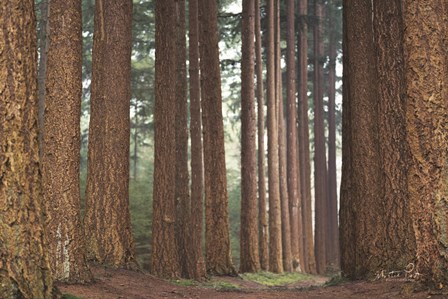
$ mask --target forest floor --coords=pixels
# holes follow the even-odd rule
[[[280,286],[268,286],[249,280],[245,277],[215,277],[203,283],[197,283],[187,280],[173,281],[161,280],[145,272],[138,272],[127,270],[92,267],[95,280],[92,284],[78,285],[57,284],[66,299],[150,299],[179,298],[234,299],[240,298],[244,299],[293,298],[331,299],[344,298],[448,298],[448,293],[442,293],[418,288],[415,283],[396,278],[386,279],[370,282],[362,281],[354,282],[331,280],[327,277],[317,276],[307,276],[299,281]]]

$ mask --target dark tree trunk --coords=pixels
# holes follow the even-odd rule
[[[327,204],[327,186],[326,182],[327,178],[326,158],[325,149],[325,137],[323,101],[323,41],[322,37],[323,9],[323,5],[319,0],[315,0],[315,11],[316,23],[314,29],[314,82],[313,86],[314,108],[314,174],[315,196],[315,244],[316,268],[318,274],[323,274],[327,271],[326,250],[326,242],[327,236],[326,232],[327,224],[327,214],[326,210]]]
[[[336,75],[336,62],[337,54],[336,50],[335,7],[334,1],[329,2],[329,24],[328,28],[329,32],[329,44],[328,48],[329,56],[329,69],[328,80],[329,84],[328,95],[328,204],[327,202],[328,222],[327,224],[328,228],[327,234],[328,240],[327,255],[329,267],[336,272],[339,268],[339,240],[338,217],[337,192],[336,150],[336,132],[335,115]]]
[[[241,81],[241,180],[241,217],[240,240],[240,272],[256,272],[260,270],[260,266],[258,242],[257,203],[256,157],[255,135],[256,127],[254,83],[254,0],[243,0],[242,27],[242,58]]]
[[[38,130],[37,123],[38,116],[37,81],[37,50],[36,27],[34,11],[34,1],[9,0],[0,2],[0,30],[2,38],[0,38],[0,147],[0,228],[0,298],[52,298],[53,283],[47,254],[48,250],[45,238],[43,212],[43,201],[39,168]]]
[[[231,260],[229,227],[228,204],[223,123],[222,110],[221,81],[219,59],[217,17],[217,5],[216,1],[199,0],[200,42],[201,96],[204,146],[205,207],[206,223],[206,264],[208,273],[217,275],[234,274],[235,270]]]
[[[52,0],[50,6],[48,43],[49,47],[45,85],[46,85],[46,100],[44,128],[45,128],[44,145],[42,153],[42,167],[43,191],[48,219],[47,224],[47,234],[50,262],[54,279],[67,282],[86,282],[92,279],[91,274],[87,267],[85,253],[85,240],[81,225],[80,202],[79,170],[80,156],[80,124],[82,85],[82,33],[81,0]],[[63,24],[66,19],[72,20],[70,24]]]
[[[299,125],[298,133],[299,139],[299,171],[301,199],[303,234],[303,240],[300,242],[304,249],[303,261],[301,261],[302,270],[308,273],[316,273],[316,267],[314,250],[311,193],[311,174],[310,153],[308,106],[308,43],[307,39],[308,35],[307,12],[308,0],[299,0],[299,13],[300,23],[298,44],[299,60],[299,113],[298,111]]]
[[[176,72],[177,76],[176,87],[176,184],[176,190],[175,194],[176,206],[176,235],[181,273],[182,277],[189,278],[193,277],[192,253],[191,251],[192,247],[190,233],[191,226],[190,222],[191,216],[191,206],[189,190],[188,155],[188,122],[187,117],[188,113],[187,100],[187,85],[186,62],[186,41],[185,0],[179,0],[176,2],[177,10],[177,38],[176,47],[177,51],[176,64],[177,68]]]
[[[287,94],[287,159],[288,195],[290,204],[291,228],[291,246],[293,265],[294,270],[300,270],[300,263],[303,258],[303,244],[302,217],[300,193],[300,186],[298,162],[297,121],[296,86],[296,72],[295,49],[295,0],[288,0],[287,5]]]
[[[131,228],[129,208],[129,158],[130,118],[129,114],[131,91],[130,81],[131,69],[131,55],[132,37],[131,33],[132,5],[132,0],[123,1],[118,4],[111,0],[98,0],[95,4],[95,24],[92,63],[91,111],[89,131],[88,166],[86,197],[86,209],[84,221],[88,254],[89,259],[117,267],[135,267],[134,244]]]
[[[176,0],[157,0],[156,5],[156,48],[155,99],[155,149],[153,201],[152,244],[151,270],[154,275],[166,278],[174,278],[180,276],[181,272],[179,262],[175,236],[176,220],[175,188],[176,176],[176,139],[175,124],[176,98],[176,38],[176,16],[175,12],[176,6]]]
[[[196,279],[203,279],[206,274],[205,263],[202,248],[203,210],[203,186],[204,182],[203,171],[202,123],[201,118],[200,87],[199,60],[199,37],[198,8],[198,0],[189,0],[189,47],[190,103],[190,124],[191,146],[191,215],[195,215],[191,219],[191,240],[193,248],[192,251],[192,276]]]
[[[267,80],[267,89],[268,97],[267,118],[268,140],[268,169],[269,191],[269,251],[270,271],[277,273],[283,272],[282,255],[281,207],[280,196],[279,173],[278,138],[278,125],[276,109],[276,90],[275,47],[276,40],[275,37],[275,30],[276,0],[268,0],[268,45]]]
[[[258,217],[259,235],[260,265],[262,270],[269,270],[268,238],[268,227],[266,203],[266,191],[265,168],[265,132],[264,109],[265,106],[263,80],[263,68],[261,52],[261,35],[260,12],[260,0],[255,0],[255,38],[256,72],[257,84],[256,88],[258,124],[257,123],[258,129],[258,204],[259,210]]]

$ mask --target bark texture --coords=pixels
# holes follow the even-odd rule
[[[0,43],[0,178],[0,298],[52,298],[53,284],[47,252],[44,229],[43,208],[43,199],[41,189],[41,178],[39,172],[38,126],[37,79],[37,51],[36,24],[34,12],[34,1],[24,1],[13,0],[0,2],[0,31],[2,36]]]
[[[224,141],[224,133],[222,111],[221,78],[220,76],[217,19],[217,5],[216,1],[199,0],[200,40],[201,95],[204,145],[205,208],[206,222],[206,264],[208,273],[217,275],[234,274],[235,270],[231,262],[229,227],[227,186]]]
[[[191,147],[191,236],[193,249],[192,264],[192,274],[194,279],[202,279],[206,276],[205,262],[202,250],[203,211],[203,194],[204,190],[203,159],[202,132],[200,93],[199,51],[199,35],[198,0],[189,0],[189,72],[190,94],[190,125]]]
[[[308,0],[299,0],[299,21],[300,27],[298,43],[299,63],[299,110],[298,115],[299,121],[298,136],[300,141],[298,146],[299,156],[299,170],[302,216],[303,234],[303,238],[300,242],[304,249],[303,259],[301,261],[301,266],[302,270],[308,273],[316,273],[316,268],[314,248],[311,191],[311,174],[310,153],[308,106],[308,42],[307,38],[308,34],[308,26],[307,22],[308,4]]]
[[[447,54],[448,42],[447,36],[448,30],[448,3],[443,0],[428,0],[419,2],[402,0],[404,35],[404,67],[406,87],[406,137],[410,150],[410,167],[407,173],[408,185],[408,193],[416,242],[416,264],[417,270],[427,282],[432,282],[438,287],[444,286],[448,281],[446,249],[448,245],[447,215],[448,211],[448,92],[448,58]]]
[[[95,4],[95,22],[92,63],[91,112],[89,132],[88,163],[88,169],[86,195],[86,211],[84,222],[86,233],[86,242],[88,253],[88,258],[106,264],[116,267],[135,267],[134,244],[131,228],[129,208],[129,156],[130,118],[129,113],[131,92],[130,87],[131,55],[132,37],[131,33],[132,7],[132,1],[128,0],[118,3],[112,0],[98,0]]]
[[[260,12],[260,0],[255,0],[255,45],[256,67],[256,85],[257,108],[258,146],[258,206],[259,210],[258,215],[259,241],[259,246],[260,266],[262,270],[269,270],[268,238],[268,225],[266,203],[266,187],[265,164],[265,125],[264,114],[265,102],[264,98],[263,69],[261,50],[261,35]]]
[[[48,43],[49,47],[47,65],[45,118],[44,123],[45,132],[42,156],[42,168],[43,190],[47,219],[47,237],[49,244],[49,254],[53,277],[56,280],[74,283],[90,281],[92,277],[86,263],[84,233],[81,225],[80,204],[79,169],[80,155],[80,122],[82,87],[82,33],[81,0],[54,0],[50,2],[49,29]]]
[[[175,124],[176,98],[176,38],[176,16],[175,12],[176,6],[175,0],[160,0],[156,3],[156,48],[155,99],[154,117],[155,125],[155,143],[153,203],[152,242],[151,270],[154,275],[166,278],[175,278],[181,275],[175,236],[176,224],[175,182],[176,178],[176,139]]]
[[[257,181],[256,158],[256,148],[255,144],[256,132],[255,100],[254,87],[254,0],[243,0],[242,29],[242,58],[241,81],[241,180],[241,215],[240,238],[240,272],[256,272],[260,270],[260,266],[258,242],[257,201]]]
[[[282,255],[281,207],[280,196],[279,171],[278,138],[278,134],[276,104],[276,88],[275,49],[275,32],[276,0],[268,0],[268,41],[267,56],[267,89],[268,97],[267,118],[268,140],[268,170],[269,192],[269,251],[270,271],[277,273],[283,272]]]

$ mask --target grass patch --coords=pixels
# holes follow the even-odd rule
[[[348,281],[348,279],[343,277],[340,275],[336,275],[332,277],[331,278],[331,279],[324,284],[325,287],[330,286],[336,286]]]
[[[62,295],[62,299],[82,299],[84,298],[80,297],[74,295],[68,294],[67,293]]]
[[[170,280],[170,282],[176,285],[181,286],[187,287],[190,286],[197,286],[197,282],[193,280],[185,279],[180,279],[178,280]]]
[[[262,285],[269,286],[284,286],[301,281],[305,280],[310,278],[310,276],[306,274],[294,272],[295,273],[287,273],[277,274],[269,272],[260,272],[256,273],[247,273],[239,275],[245,280],[252,281]]]
[[[240,286],[229,282],[217,280],[213,281],[209,281],[202,284],[202,286],[208,288],[212,288],[219,291],[229,291],[240,290],[241,288]]]

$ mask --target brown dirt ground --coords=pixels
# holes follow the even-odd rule
[[[266,287],[253,282],[243,280],[237,277],[225,277],[213,278],[212,280],[228,282],[241,287],[235,290],[224,290],[195,286],[184,286],[176,285],[164,280],[159,279],[145,272],[140,272],[118,269],[108,269],[97,267],[91,267],[95,278],[93,283],[82,285],[57,284],[62,293],[74,295],[86,299],[145,299],[184,298],[231,299],[242,298],[246,299],[291,298],[331,299],[342,298],[414,298],[448,298],[448,293],[444,293],[425,290],[416,291],[416,284],[399,279],[388,279],[372,282],[361,281],[357,282],[347,282],[334,286],[322,286],[329,278],[316,276],[309,280],[282,287]]]

